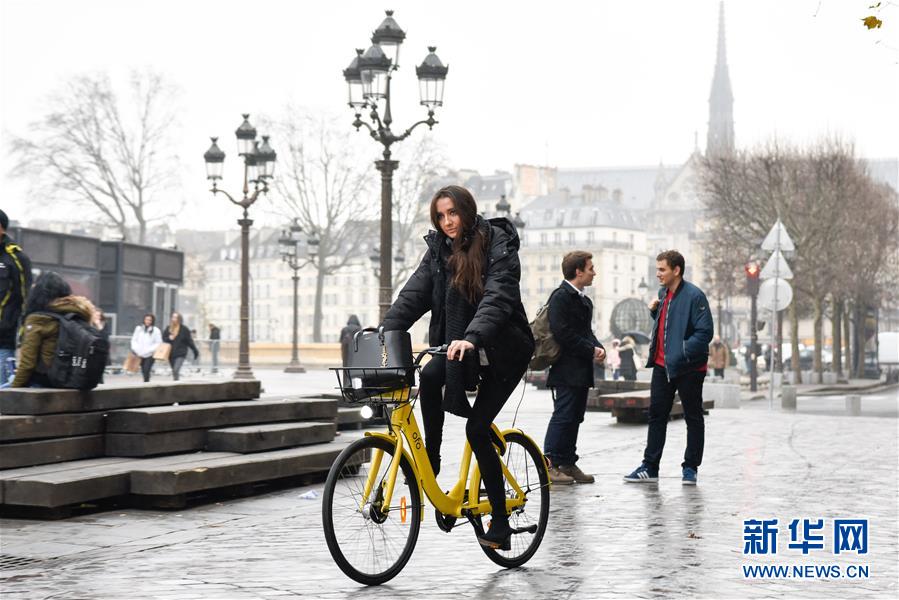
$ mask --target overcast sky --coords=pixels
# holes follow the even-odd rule
[[[450,68],[443,107],[432,135],[445,147],[452,166],[478,169],[487,173],[525,163],[572,167],[679,164],[692,152],[695,131],[704,146],[717,33],[718,0],[447,2],[403,1],[385,2],[407,34],[394,87],[396,125],[403,127],[422,117],[414,71],[431,43]],[[8,133],[28,134],[28,124],[43,113],[46,95],[68,77],[83,72],[106,71],[122,82],[131,68],[150,66],[168,77],[182,89],[176,146],[183,168],[180,190],[173,193],[189,205],[176,227],[233,228],[238,209],[208,195],[202,158],[210,135],[221,135],[226,153],[226,185],[236,187],[237,171],[233,134],[242,112],[277,114],[289,103],[345,116],[347,129],[352,121],[341,72],[384,17],[377,3],[256,0],[2,0],[0,79],[3,143],[1,205],[15,219],[62,214],[49,198],[29,198],[27,184],[9,179]],[[884,2],[878,14],[885,26],[872,32],[860,26],[872,0],[748,0],[725,2],[728,62],[735,99],[735,128],[738,147],[776,137],[802,143],[832,132],[854,140],[860,155],[870,157],[899,156],[899,2]],[[359,138],[375,159],[379,147],[360,133]]]

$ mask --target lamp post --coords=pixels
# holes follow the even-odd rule
[[[644,277],[641,277],[641,281],[637,287],[639,291],[640,297],[641,299],[645,299],[648,293],[649,287],[646,282]]]
[[[237,200],[225,191],[218,188],[218,181],[222,176],[225,154],[217,144],[217,137],[212,137],[212,144],[204,155],[207,173],[207,179],[212,181],[212,194],[223,193],[230,201],[243,209],[243,217],[237,221],[241,228],[241,289],[239,363],[234,375],[234,379],[255,379],[249,361],[249,231],[253,221],[248,218],[248,210],[258,198],[260,193],[264,194],[268,193],[268,182],[273,176],[276,159],[276,154],[270,145],[268,136],[262,136],[262,146],[256,140],[256,129],[248,122],[249,114],[243,114],[243,121],[235,132],[238,145],[238,155],[244,157],[244,180],[241,200]],[[251,184],[254,192],[249,193]]]
[[[511,206],[507,199],[505,194],[502,194],[499,200],[495,206],[498,215],[504,216],[510,220],[518,231],[525,227],[525,223],[521,217],[519,212],[516,212],[514,217],[511,216]]]
[[[380,280],[381,272],[382,256],[378,247],[374,247],[369,257],[375,278]],[[399,248],[392,260],[397,264],[398,269],[404,263],[405,257],[402,248]]]
[[[753,392],[757,391],[757,378],[758,374],[756,349],[758,344],[758,325],[757,299],[760,284],[759,283],[760,268],[757,262],[750,262],[745,267],[747,287],[747,292],[751,299],[750,324],[750,390]]]
[[[298,354],[298,296],[299,270],[309,264],[313,263],[318,253],[319,241],[314,235],[309,236],[306,243],[308,259],[301,258],[299,252],[300,236],[302,229],[297,219],[294,219],[287,230],[282,230],[282,235],[279,241],[279,247],[281,258],[293,271],[293,332],[291,361],[283,372],[290,373],[304,373],[305,369],[300,364]]]
[[[391,159],[391,146],[407,138],[416,127],[425,124],[430,129],[438,122],[434,119],[435,109],[443,104],[443,88],[448,69],[435,54],[436,47],[428,47],[429,52],[421,64],[416,69],[420,90],[420,103],[427,108],[427,118],[417,122],[400,134],[395,134],[391,129],[392,121],[390,87],[393,72],[399,68],[399,51],[406,34],[393,19],[393,11],[387,10],[385,18],[372,35],[372,45],[366,50],[356,49],[357,55],[343,73],[348,86],[348,104],[355,114],[353,125],[357,131],[364,126],[373,138],[383,146],[382,159],[374,162],[381,176],[380,262],[379,275],[379,320],[383,319],[391,303],[392,291],[392,176],[399,162]],[[371,124],[362,120],[362,112],[370,108],[369,116]],[[379,111],[383,102],[383,117]]]

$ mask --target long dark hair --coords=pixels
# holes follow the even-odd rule
[[[52,301],[72,294],[71,286],[56,272],[48,271],[40,275],[29,293],[24,314],[26,316],[32,313],[37,312],[46,311]]]
[[[151,317],[151,323],[148,328],[145,324],[144,327],[145,331],[149,332],[155,327],[155,323],[156,319],[154,313],[146,313],[143,317],[141,323],[143,326],[143,323],[147,317]]]
[[[472,304],[477,304],[483,295],[484,289],[482,278],[486,243],[486,234],[477,225],[477,205],[471,193],[462,186],[452,185],[441,188],[435,193],[430,205],[430,213],[432,224],[438,232],[443,232],[438,221],[437,201],[444,197],[452,200],[456,211],[461,221],[461,229],[452,243],[452,254],[447,263],[453,274],[452,285]]]

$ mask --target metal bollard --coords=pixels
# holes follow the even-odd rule
[[[846,398],[846,413],[850,416],[860,416],[861,412],[861,400],[860,395],[847,395]]]
[[[797,407],[797,400],[796,387],[792,385],[783,385],[781,389],[782,410],[786,410],[795,411]]]

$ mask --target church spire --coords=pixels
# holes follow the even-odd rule
[[[719,17],[716,61],[711,91],[709,101],[709,116],[706,151],[709,155],[730,153],[734,148],[733,97],[730,81],[726,55],[724,5],[722,0],[719,4]]]

